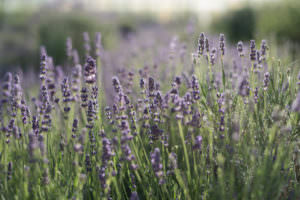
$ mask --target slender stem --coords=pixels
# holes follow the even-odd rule
[[[182,143],[184,151],[184,155],[187,169],[188,177],[188,182],[191,183],[191,179],[190,168],[189,159],[187,151],[185,142],[184,135],[182,128],[181,122],[179,121],[178,120],[178,125],[180,136]]]
[[[223,88],[223,92],[225,92],[226,86],[226,79],[225,72],[224,68],[223,55],[221,55],[221,60],[222,72],[222,76]]]

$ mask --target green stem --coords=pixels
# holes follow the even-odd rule
[[[185,160],[187,169],[188,177],[188,183],[192,182],[191,181],[191,178],[190,167],[188,155],[185,142],[184,135],[182,128],[181,122],[179,121],[178,120],[178,125],[180,136],[182,143],[184,151]]]

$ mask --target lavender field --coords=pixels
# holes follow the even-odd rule
[[[300,145],[299,140],[300,128],[300,81],[299,66],[284,62],[273,54],[272,44],[265,41],[241,41],[235,46],[226,45],[226,36],[210,37],[200,32],[197,45],[182,42],[176,37],[168,41],[168,35],[161,34],[146,36],[152,40],[143,41],[144,34],[121,44],[119,49],[128,49],[122,52],[107,52],[102,47],[100,33],[96,33],[93,41],[87,32],[83,33],[85,53],[80,60],[76,49],[72,49],[72,38],[66,38],[66,59],[65,66],[56,66],[45,48],[41,47],[40,55],[40,72],[33,78],[39,87],[22,88],[23,83],[29,78],[20,74],[7,72],[1,83],[1,156],[0,181],[1,199],[199,199],[296,199],[300,197]],[[126,62],[126,66],[119,65]]]
[[[116,25],[116,21],[101,28],[86,26],[88,21],[83,21],[83,26],[77,21],[72,19],[62,26],[79,23],[68,35],[61,34],[59,24],[47,22],[39,29],[40,36],[32,39],[24,46],[24,39],[17,40],[25,49],[13,50],[12,46],[0,46],[0,100],[0,199],[72,199],[146,200],[150,199],[199,200],[247,200],[300,199],[300,65],[296,42],[271,37],[263,38],[233,31],[234,35],[216,34],[210,29],[202,28],[193,20],[175,24],[145,22],[135,27],[133,22]],[[20,55],[19,59],[34,52],[35,41],[43,41],[36,57],[30,57],[30,63],[24,59],[24,66],[14,68],[3,62],[5,56]],[[0,45],[9,40],[3,33],[0,21]],[[27,66],[39,63],[36,68]],[[12,28],[4,31],[18,32]],[[245,36],[252,39],[239,39]]]

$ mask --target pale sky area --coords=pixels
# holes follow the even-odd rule
[[[267,1],[271,2],[279,0],[0,0],[0,2],[5,3],[7,8],[12,8],[22,6],[32,6],[34,7],[39,5],[42,3],[64,2],[66,4],[78,3],[86,5],[91,8],[96,10],[111,11],[124,11],[139,12],[143,11],[158,12],[173,12],[190,10],[191,11],[213,11],[217,12],[230,8],[239,7],[245,3],[249,3],[253,5],[256,5]]]
[[[138,12],[142,11],[159,12],[166,11],[164,12],[184,11],[188,10],[195,11],[221,11],[227,9],[227,8],[238,7],[245,3],[256,4],[268,1],[279,1],[277,0],[76,0],[79,2],[84,2],[91,5],[95,8],[103,10],[128,11],[134,11]]]
[[[125,0],[102,0],[98,1],[94,1],[96,5],[103,9],[121,10],[142,11],[140,10],[155,11],[166,11],[166,12],[190,10],[197,11],[220,11],[227,8],[231,6],[236,6],[247,0]],[[93,2],[93,1],[89,0],[85,0],[88,2]]]

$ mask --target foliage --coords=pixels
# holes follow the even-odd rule
[[[279,2],[271,4],[266,4],[259,10],[258,15],[257,25],[258,33],[262,35],[275,35],[282,43],[286,40],[291,40],[289,41],[300,43],[300,1],[288,0],[287,1]]]
[[[243,7],[243,8],[231,11],[224,14],[215,18],[212,23],[211,26],[212,30],[216,31],[217,32],[223,32],[230,36],[229,38],[231,42],[236,42],[240,40],[248,40],[253,39],[256,32],[256,28],[257,18],[255,17],[256,13],[256,12],[253,8],[249,7]]]

